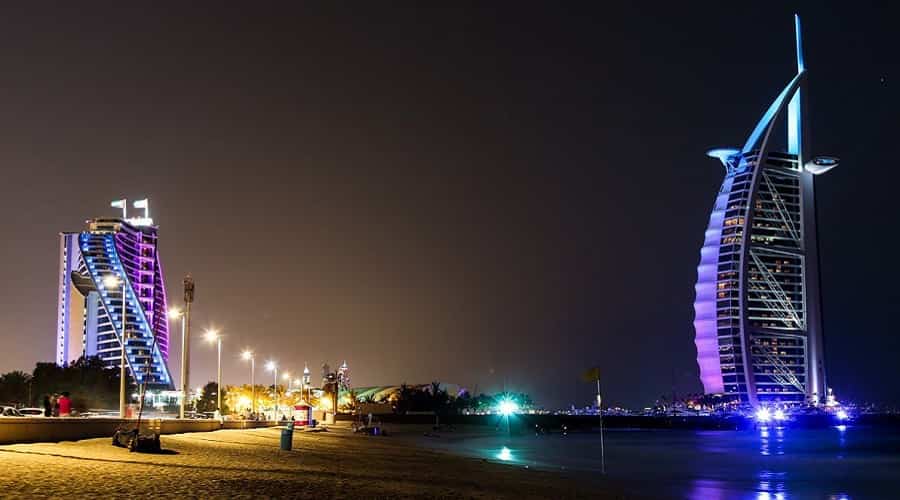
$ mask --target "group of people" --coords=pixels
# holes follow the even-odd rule
[[[71,415],[72,408],[71,401],[68,392],[62,392],[61,394],[45,395],[43,402],[44,416],[47,417],[67,417]]]

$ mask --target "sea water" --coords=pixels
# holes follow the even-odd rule
[[[900,498],[900,430],[847,425],[818,429],[801,429],[771,425],[743,431],[615,430],[604,432],[602,454],[600,434],[595,433],[579,433],[539,435],[511,435],[499,434],[468,439],[455,439],[451,436],[428,440],[428,446],[469,456],[475,456],[515,466],[566,471],[592,481],[609,481],[637,496],[656,498],[723,499],[784,499],[807,498],[847,499],[858,498]]]

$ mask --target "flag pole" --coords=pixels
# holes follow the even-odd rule
[[[605,476],[605,454],[603,421],[602,408],[602,398],[600,390],[600,382],[598,376],[597,381],[597,393],[598,413],[600,417],[600,430],[601,452],[601,473]]]

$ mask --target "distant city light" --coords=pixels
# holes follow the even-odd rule
[[[849,417],[848,413],[845,410],[841,409],[836,412],[836,415],[837,419],[843,421],[843,420],[847,420]]]
[[[510,461],[513,459],[512,455],[512,451],[507,447],[504,446],[496,456],[499,460],[506,461]]]
[[[776,409],[773,415],[774,420],[779,421],[785,420],[786,416],[783,410],[779,409]]]
[[[771,414],[767,408],[760,408],[756,413],[756,417],[758,421],[763,423],[767,422],[771,420]]]

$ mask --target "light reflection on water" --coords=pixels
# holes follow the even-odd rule
[[[759,480],[757,491],[757,496],[758,500],[770,500],[768,499],[782,500],[786,498],[785,472],[775,472],[764,470],[758,474]]]
[[[496,458],[502,461],[512,461],[513,459],[512,451],[508,447],[504,446],[496,455]]]
[[[771,430],[768,426],[764,426],[759,429],[760,433],[760,454],[764,456],[768,456],[773,454],[778,455],[784,455],[785,429],[783,426],[778,426]],[[774,431],[774,437],[771,435]]]

